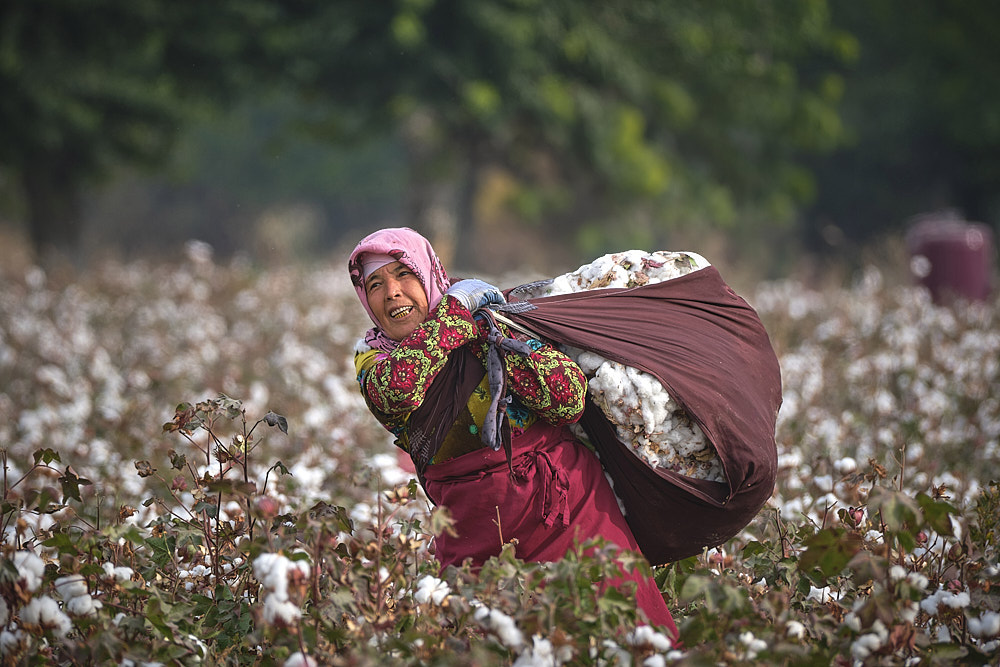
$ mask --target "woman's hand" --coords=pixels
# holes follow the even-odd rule
[[[505,299],[501,291],[496,287],[479,279],[468,279],[458,281],[447,290],[446,294],[456,298],[472,313],[491,304],[498,305],[506,303]]]

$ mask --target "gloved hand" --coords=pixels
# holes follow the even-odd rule
[[[458,281],[447,290],[446,294],[457,298],[471,313],[490,304],[500,305],[506,303],[504,296],[498,288],[478,279],[468,279]]]

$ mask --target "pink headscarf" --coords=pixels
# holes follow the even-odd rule
[[[382,332],[368,302],[364,284],[365,270],[365,256],[387,255],[402,263],[412,270],[423,286],[430,311],[437,306],[450,284],[447,274],[428,240],[411,228],[385,228],[366,236],[355,248],[349,258],[348,267],[352,282],[362,304],[375,326],[366,333],[365,342],[372,348],[389,351],[398,345]]]

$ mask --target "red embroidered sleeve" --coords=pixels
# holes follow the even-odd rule
[[[390,419],[379,419],[384,423],[395,421],[392,416],[404,416],[420,406],[432,381],[447,361],[449,352],[469,342],[483,338],[484,334],[467,309],[454,298],[446,295],[425,322],[420,325],[391,352],[379,355],[374,362],[363,371],[359,379],[363,393],[370,407]]]
[[[583,413],[587,388],[586,377],[578,365],[566,355],[552,346],[530,338],[527,343],[534,349],[529,358],[518,354],[507,354],[505,363],[509,386],[525,406],[535,412],[539,417],[552,424],[559,425],[576,422]],[[502,323],[501,328],[508,333]]]

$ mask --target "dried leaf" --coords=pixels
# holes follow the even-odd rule
[[[140,477],[143,478],[148,477],[155,473],[156,469],[152,467],[149,461],[142,460],[144,461],[136,461],[135,466],[137,470]]]
[[[283,433],[288,434],[288,428],[287,419],[283,416],[277,414],[270,410],[263,418],[265,422],[268,426],[277,426]]]

